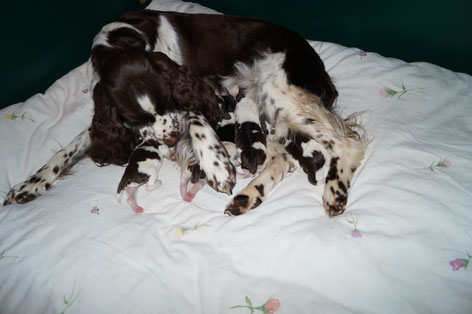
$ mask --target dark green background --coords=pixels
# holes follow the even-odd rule
[[[380,53],[385,56],[399,58],[409,62],[420,61],[430,62],[455,71],[472,74],[472,0],[428,1],[410,1],[406,0],[390,1],[315,1],[245,0],[195,0],[197,2],[227,14],[257,17],[292,28],[308,39],[334,42],[342,45]],[[93,38],[102,26],[127,11],[145,7],[136,0],[85,0],[78,2],[52,0],[43,2],[26,0],[24,1],[3,1],[0,16],[1,46],[0,107],[23,101],[37,92],[43,92],[57,79],[87,60]]]

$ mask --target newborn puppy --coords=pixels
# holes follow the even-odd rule
[[[140,186],[146,184],[146,191],[152,191],[158,188],[162,183],[162,181],[158,179],[158,174],[162,164],[162,160],[161,156],[169,156],[169,148],[165,145],[159,145],[156,141],[148,140],[135,149],[130,156],[127,167],[117,188],[118,202],[121,203],[121,194],[126,190],[127,202],[133,211],[137,213],[143,213],[143,208],[137,204],[137,191]]]
[[[284,146],[286,151],[295,159],[299,169],[306,173],[309,181],[312,185],[317,185],[316,172],[324,166],[325,162],[325,158],[320,150],[320,145],[314,140],[301,133],[289,131],[288,140],[286,141]]]
[[[235,109],[237,104],[237,100],[231,95],[222,96],[223,101],[224,99],[225,114],[222,120],[217,124],[216,132],[218,136],[226,150],[230,158],[231,163],[236,167],[241,165],[239,152],[237,148],[235,138],[236,138],[235,131],[236,133],[235,114]],[[247,178],[253,175],[246,169],[243,169],[243,173],[236,172],[238,178]]]

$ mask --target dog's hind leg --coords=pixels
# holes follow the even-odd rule
[[[238,193],[227,206],[225,210],[225,214],[232,215],[239,215],[243,214],[249,210],[253,209],[260,205],[267,197],[270,192],[285,176],[292,168],[293,166],[292,162],[288,154],[279,143],[270,141],[267,148],[268,152],[268,156],[265,168],[257,177],[248,184],[248,186]]]
[[[22,204],[29,202],[35,199],[43,194],[52,187],[54,182],[63,174],[64,170],[69,169],[84,156],[90,146],[90,141],[89,130],[87,129],[82,132],[76,137],[65,147],[52,156],[50,160],[35,173],[23,182],[16,185],[11,189],[5,198],[3,206],[14,203]]]
[[[330,157],[328,176],[327,174],[323,196],[323,202],[326,212],[330,217],[338,215],[344,212],[347,203],[348,193],[355,171],[359,167],[364,155],[367,144],[367,140],[361,126],[356,123],[354,114],[344,119],[340,118],[339,115],[322,108],[317,97],[299,91],[294,98],[296,104],[291,111],[287,113],[287,122],[290,128],[301,132],[307,135],[319,143],[323,149],[323,155]]]

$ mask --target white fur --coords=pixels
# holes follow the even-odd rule
[[[165,53],[171,60],[182,66],[183,62],[179,42],[178,35],[174,28],[169,21],[165,16],[159,16],[160,24],[157,31],[157,40],[155,45],[153,51]]]
[[[92,48],[98,45],[102,45],[108,47],[112,47],[108,41],[108,39],[109,33],[120,28],[127,28],[131,29],[135,31],[142,36],[143,36],[142,32],[136,28],[129,24],[121,22],[113,22],[104,26],[101,30],[95,37],[93,41]],[[151,50],[150,49],[150,47],[147,43],[146,48],[147,51]]]

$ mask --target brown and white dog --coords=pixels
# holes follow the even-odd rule
[[[110,24],[106,25],[96,37],[92,49],[91,61],[98,81],[94,87],[95,115],[89,132],[82,133],[28,180],[13,187],[5,199],[5,204],[27,202],[44,193],[64,168],[80,155],[87,153],[98,164],[124,164],[137,144],[138,138],[133,129],[153,125],[159,115],[174,111],[194,112],[197,118],[191,121],[192,147],[209,184],[218,191],[230,193],[236,179],[234,167],[224,166],[231,164],[212,128],[222,117],[214,88],[231,93],[237,86],[244,94],[238,104],[253,108],[251,121],[262,128],[265,123],[267,130],[265,160],[256,160],[256,166],[264,164],[265,168],[246,188],[239,192],[227,206],[226,214],[238,215],[256,207],[291,168],[289,155],[282,143],[290,133],[300,134],[319,144],[319,149],[329,165],[323,196],[323,203],[328,216],[344,213],[348,197],[348,191],[355,171],[363,158],[366,145],[365,138],[356,131],[357,126],[353,119],[342,120],[333,110],[333,104],[338,94],[319,56],[303,37],[283,27],[255,19],[220,15],[190,14],[146,10],[127,14]],[[178,67],[163,65],[158,53],[166,54]],[[250,149],[242,149],[241,160],[252,153]],[[73,158],[60,158],[65,153],[71,153]],[[250,144],[252,148],[262,146]],[[236,121],[240,126],[244,121]],[[198,78],[206,77],[205,82]]]

